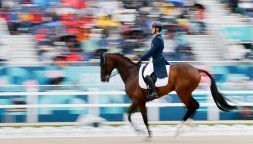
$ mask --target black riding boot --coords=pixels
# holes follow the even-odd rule
[[[150,101],[154,99],[158,96],[155,86],[155,84],[152,78],[150,77],[152,76],[146,76],[145,78],[145,82],[149,85],[149,89],[147,101]]]

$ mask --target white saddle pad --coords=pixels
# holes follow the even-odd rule
[[[162,78],[163,79],[157,78],[157,80],[155,84],[156,87],[162,87],[167,85],[168,84],[169,76],[170,65],[166,65],[166,68],[168,77]],[[142,74],[142,70],[145,65],[146,64],[142,64],[139,70],[139,84],[142,89],[147,89],[148,87],[143,78]],[[144,74],[147,73],[152,73],[154,71],[153,68],[154,67],[149,67],[147,66],[144,72]]]

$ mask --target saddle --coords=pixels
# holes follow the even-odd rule
[[[162,78],[161,79],[156,77],[155,73],[154,75],[154,70],[152,69],[148,69],[147,66],[149,64],[142,64],[139,70],[139,84],[142,89],[148,89],[148,87],[145,81],[144,76],[144,72],[147,71],[152,71],[152,74],[150,75],[154,82],[155,82],[155,86],[158,87],[162,87],[167,85],[168,83],[170,65],[166,65],[166,69],[168,73],[167,72],[168,77]]]

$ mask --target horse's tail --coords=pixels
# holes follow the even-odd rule
[[[210,73],[204,70],[199,69],[199,72],[202,72],[206,74],[211,80],[211,85],[210,87],[211,93],[215,102],[217,106],[220,110],[228,112],[233,110],[237,108],[236,106],[231,106],[233,105],[228,104],[226,100],[230,101],[224,97],[219,91],[217,88],[215,80]]]

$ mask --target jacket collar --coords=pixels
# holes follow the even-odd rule
[[[159,36],[162,34],[157,34],[155,35],[154,36],[154,37]]]

